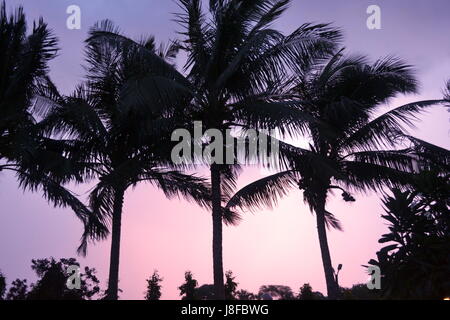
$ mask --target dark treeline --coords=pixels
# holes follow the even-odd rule
[[[449,272],[449,151],[412,136],[409,131],[424,110],[450,105],[450,81],[443,97],[410,103],[385,111],[385,104],[400,95],[416,94],[420,85],[413,67],[398,57],[388,56],[373,62],[363,55],[352,55],[345,50],[342,30],[330,24],[300,24],[293,33],[286,35],[272,27],[289,7],[290,0],[211,0],[205,9],[200,0],[177,0],[181,11],[175,16],[180,26],[180,38],[158,48],[153,37],[142,37],[138,42],[126,37],[110,20],[102,21],[91,28],[85,43],[85,79],[68,95],[62,95],[49,76],[49,63],[58,53],[58,40],[42,18],[34,24],[32,30],[27,30],[27,22],[22,7],[9,14],[3,1],[0,11],[0,171],[14,172],[21,188],[42,194],[54,206],[71,208],[83,224],[84,230],[78,252],[85,256],[89,245],[111,236],[110,269],[104,299],[118,300],[121,228],[125,192],[143,181],[149,183],[169,197],[182,197],[211,212],[213,241],[213,285],[197,288],[192,273],[186,273],[186,283],[179,288],[184,297],[202,296],[220,300],[246,296],[260,298],[266,294],[280,298],[299,297],[286,287],[268,286],[260,293],[238,292],[232,273],[224,273],[222,238],[223,226],[237,225],[244,212],[274,207],[291,189],[300,192],[306,204],[315,215],[328,299],[348,298],[362,287],[341,290],[338,277],[342,265],[335,270],[328,245],[327,229],[343,230],[338,217],[326,204],[336,190],[345,202],[354,202],[363,193],[376,192],[383,196],[386,213],[381,217],[390,223],[390,232],[379,241],[388,244],[367,264],[380,267],[383,273],[382,288],[377,297],[440,299],[450,295]],[[195,121],[201,121],[204,130],[213,129],[224,135],[229,129],[274,131],[278,134],[269,138],[279,143],[279,156],[274,167],[263,161],[258,163],[277,172],[237,190],[237,180],[248,162],[260,159],[262,150],[248,156],[242,164],[234,154],[232,163],[225,163],[217,157],[228,145],[214,140],[216,147],[202,165],[174,161],[172,133],[180,129],[192,133]],[[35,298],[52,296],[87,299],[100,295],[97,280],[90,269],[86,269],[84,289],[77,293],[66,292],[62,275],[68,261],[38,260],[32,266],[41,279],[28,290],[26,281],[16,280],[6,297]],[[69,183],[95,183],[85,204],[66,188]],[[148,280],[147,300],[159,299],[162,279],[157,272]],[[309,141],[309,148],[299,148],[282,141],[301,136]],[[174,62],[180,50],[187,54],[187,64],[179,71]],[[193,173],[200,167],[209,167],[210,177],[205,178]],[[299,295],[319,298],[306,284]],[[204,140],[189,142],[203,147]]]
[[[67,271],[70,266],[80,266],[76,259],[72,258],[68,259],[62,259],[59,261],[52,258],[44,259],[32,260],[31,268],[39,279],[34,283],[30,283],[25,279],[17,279],[11,282],[9,288],[7,288],[5,276],[0,272],[0,300],[89,300],[101,297],[100,282],[96,276],[96,270],[88,267],[84,267],[84,272],[80,272],[80,285],[79,289],[73,290],[68,287],[69,277]]]
[[[450,221],[447,208],[450,197],[450,189],[446,180],[442,177],[436,178],[435,174],[428,172],[418,176],[416,182],[416,192],[395,190],[384,196],[385,213],[382,217],[388,224],[390,232],[386,234],[380,239],[380,243],[393,243],[377,252],[377,260],[371,260],[368,264],[377,265],[383,272],[381,290],[370,290],[366,284],[358,284],[350,288],[339,287],[338,298],[346,300],[411,299],[441,299],[450,295],[448,280],[450,265],[448,250]],[[85,267],[84,272],[80,274],[80,290],[68,290],[67,285],[68,277],[67,270],[68,266],[80,266],[76,259],[62,259],[58,262],[52,259],[32,260],[32,268],[40,279],[34,284],[28,285],[27,280],[16,279],[11,284],[8,291],[5,277],[0,271],[0,300],[34,300],[45,299],[58,300],[103,299],[107,297],[106,291],[100,289],[100,282],[97,278],[95,269]],[[296,294],[290,287],[281,285],[264,285],[256,294],[240,288],[232,272],[225,272],[225,299],[230,300],[323,300],[326,296],[319,292],[315,292],[309,284],[304,284]],[[188,271],[185,275],[185,281],[178,289],[183,300],[215,300],[214,285],[199,285],[192,272]],[[163,278],[156,270],[147,281],[147,290],[143,299],[151,301],[159,300],[162,296]]]
[[[66,269],[70,266],[80,264],[74,259],[62,259],[58,262],[52,258],[48,259],[32,260],[32,267],[39,279],[30,285],[26,279],[15,279],[7,289],[5,277],[0,273],[0,300],[16,301],[21,300],[84,300],[103,299],[107,298],[107,292],[100,288],[100,282],[95,275],[95,270],[85,266],[84,272],[80,273],[81,285],[80,289],[72,290],[67,288],[68,276]],[[238,284],[232,272],[228,271],[226,275],[226,281],[224,285],[227,300],[322,300],[326,298],[321,292],[315,292],[309,284],[304,284],[296,294],[290,287],[281,285],[263,285],[256,294],[238,288]],[[199,285],[191,272],[186,272],[185,281],[179,288],[181,298],[188,301],[203,300],[215,300],[214,285]],[[380,295],[378,291],[369,290],[366,285],[362,284],[347,288],[341,288],[341,298],[346,300],[361,299],[379,299]],[[153,301],[161,300],[163,284],[163,279],[156,270],[147,281],[148,286],[144,296],[144,300]]]

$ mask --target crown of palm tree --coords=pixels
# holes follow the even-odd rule
[[[442,100],[422,101],[408,104],[384,113],[380,109],[383,104],[399,94],[416,93],[417,84],[411,68],[399,59],[392,57],[382,59],[371,65],[367,63],[367,58],[360,56],[345,57],[342,50],[326,58],[312,59],[297,76],[288,92],[293,95],[298,104],[293,106],[306,115],[305,120],[298,128],[299,132],[306,133],[310,141],[309,149],[296,147],[280,141],[280,152],[282,165],[286,170],[248,185],[239,191],[231,198],[226,207],[226,211],[235,212],[237,208],[243,209],[274,205],[279,198],[287,194],[290,188],[297,186],[303,191],[304,200],[316,214],[318,235],[327,287],[328,295],[331,299],[337,299],[339,295],[337,275],[333,269],[325,227],[343,230],[339,221],[326,207],[328,193],[333,189],[341,189],[344,201],[356,201],[348,191],[359,191],[378,190],[384,187],[408,187],[412,185],[417,170],[432,167],[437,167],[447,171],[450,158],[450,152],[407,135],[405,127],[412,125],[417,115],[426,108],[443,102]],[[411,145],[402,149],[396,148],[400,139],[409,140]],[[430,150],[438,151],[430,156]]]
[[[246,128],[279,128],[283,131],[289,129],[291,125],[303,121],[302,114],[290,106],[294,103],[287,95],[279,96],[282,79],[286,79],[286,68],[297,70],[301,64],[332,49],[341,37],[340,31],[323,24],[319,25],[305,24],[287,36],[269,27],[286,9],[291,1],[211,1],[209,14],[204,13],[200,1],[194,0],[178,1],[183,13],[177,15],[179,23],[183,26],[185,39],[178,44],[189,54],[185,69],[189,76],[184,77],[174,69],[167,70],[156,80],[160,81],[145,90],[154,90],[165,99],[176,97],[174,90],[187,96],[184,101],[185,128],[191,130],[193,120],[202,120],[205,127],[223,130],[235,126]],[[108,22],[104,22],[91,36],[90,41],[106,41],[134,46],[145,57],[151,56],[151,51],[141,42],[134,41],[124,36]],[[153,57],[146,62],[154,68],[160,68],[159,61]]]
[[[17,8],[14,14],[8,16],[6,12],[6,5],[3,0],[0,6],[0,68],[2,72],[0,79],[0,162],[0,171],[5,170],[15,172],[21,188],[33,191],[41,190],[46,198],[56,206],[71,207],[78,217],[86,224],[90,212],[77,198],[74,194],[60,184],[66,179],[64,168],[67,163],[60,153],[58,146],[59,142],[43,136],[34,114],[35,95],[40,85],[45,81],[48,70],[48,62],[57,55],[57,40],[42,18],[34,23],[30,34],[27,34],[27,24],[25,15],[22,7]]]
[[[406,187],[411,185],[413,176],[419,170],[433,166],[448,171],[449,159],[449,151],[413,137],[408,133],[407,128],[412,126],[418,115],[427,108],[444,103],[443,100],[420,101],[407,104],[383,113],[383,105],[399,94],[415,93],[418,87],[412,68],[396,57],[388,57],[371,64],[365,56],[345,56],[342,49],[325,60],[319,58],[309,65],[306,72],[299,75],[289,90],[298,102],[295,107],[307,114],[308,118],[298,130],[306,133],[310,141],[310,149],[300,148],[280,141],[281,164],[286,170],[252,183],[235,194],[228,203],[227,209],[272,207],[280,197],[286,196],[291,188],[298,187],[304,191],[305,200],[312,210],[317,206],[318,196],[332,189],[341,189],[345,200],[354,201],[348,192],[359,191],[379,190],[385,187]],[[329,224],[334,227],[341,228],[333,215],[328,212]]]
[[[62,96],[48,78],[39,88],[39,99],[34,109],[45,119],[39,124],[46,135],[58,137],[59,150],[68,160],[67,179],[79,182],[88,182],[94,179],[100,179],[88,196],[92,213],[79,249],[82,254],[86,252],[88,239],[99,240],[107,236],[108,232],[106,228],[98,228],[98,224],[110,228],[116,190],[124,190],[141,182],[146,181],[158,187],[169,197],[182,196],[203,206],[209,206],[208,195],[208,186],[202,178],[180,172],[172,165],[170,157],[170,135],[178,126],[176,113],[179,102],[175,100],[172,104],[167,100],[143,91],[160,76],[151,63],[146,63],[150,55],[143,56],[131,47],[103,42],[92,42],[88,42],[86,53],[88,80],[77,88],[71,96]],[[153,38],[145,41],[144,46],[153,52],[151,58],[162,64],[159,52],[154,52]],[[100,26],[95,26],[92,32],[96,31]],[[170,65],[163,65],[169,69]]]

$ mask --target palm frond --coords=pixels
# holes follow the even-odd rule
[[[411,152],[413,154],[418,158],[418,164],[421,170],[428,170],[432,169],[441,171],[444,173],[448,173],[450,170],[450,152],[449,150],[432,144],[412,136],[406,136],[405,138],[409,140],[412,143]]]
[[[290,190],[297,184],[295,171],[285,171],[264,178],[249,184],[235,193],[228,202],[226,206],[226,209],[238,208],[242,210],[253,210],[257,208],[273,208],[277,203],[279,199],[287,195]]]
[[[47,134],[62,137],[71,137],[89,140],[94,140],[103,143],[107,134],[107,130],[101,116],[93,106],[88,93],[88,84],[82,85],[78,87],[73,95],[69,97],[63,97],[56,91],[51,83],[47,83],[47,85],[39,87],[34,108],[38,114],[44,117],[38,126]]]
[[[182,197],[189,201],[194,202],[205,208],[210,208],[211,206],[210,187],[204,178],[196,177],[198,176],[185,174],[175,171],[167,171],[163,170],[157,171],[155,170],[151,172],[144,173],[139,176],[139,181],[147,181],[157,186],[169,199],[175,197]]]
[[[425,101],[419,101],[407,104],[396,108],[390,111],[385,113],[359,128],[342,141],[342,148],[345,150],[353,150],[358,149],[365,150],[369,150],[373,148],[390,147],[394,147],[399,137],[405,135],[406,133],[404,126],[414,127],[414,120],[417,120],[417,115],[424,111],[427,108],[444,103],[442,100],[427,100]]]
[[[177,15],[177,21],[186,31],[181,33],[188,38],[183,42],[183,49],[189,52],[188,60],[185,67],[185,71],[195,64],[200,65],[206,65],[209,58],[208,48],[209,46],[208,42],[209,42],[208,36],[209,32],[208,27],[205,22],[205,17],[202,11],[202,0],[178,0],[178,4],[183,11],[183,13]]]
[[[235,211],[230,209],[231,208],[222,208],[222,215],[223,223],[228,226],[237,226],[242,220],[242,218],[240,214]]]
[[[314,121],[314,118],[307,113],[303,111],[298,107],[300,103],[297,101],[288,100],[284,101],[272,101],[264,98],[256,100],[252,97],[233,104],[235,111],[237,122],[244,125],[249,128],[259,128],[262,130],[273,130],[278,129],[281,134],[288,134],[293,137],[299,133],[305,133],[308,124]]]
[[[384,187],[393,188],[399,188],[401,189],[412,185],[415,174],[375,164],[355,161],[345,161],[342,163],[343,171],[347,176],[344,178],[335,178],[336,182],[341,185],[350,190],[366,192],[371,191],[382,191]]]
[[[121,34],[119,29],[109,20],[104,20],[93,27],[90,31],[90,35],[86,42],[89,46],[93,48],[105,46],[108,48],[110,47],[120,51],[127,51],[132,53],[133,57],[146,62],[143,66],[147,69],[151,69],[153,73],[162,76],[175,80],[184,85],[189,86],[189,84],[183,75],[178,72],[172,65],[168,63],[151,48],[147,48],[143,45]]]
[[[345,159],[352,159],[357,162],[372,164],[385,167],[390,168],[401,171],[413,173],[418,169],[418,158],[412,154],[410,149],[406,149],[402,150],[391,150],[369,151],[365,151],[353,153],[348,155]]]
[[[326,225],[329,230],[334,229],[341,231],[343,231],[343,228],[341,222],[335,216],[335,215],[328,211],[325,211],[325,223]]]
[[[96,215],[77,198],[73,193],[50,178],[42,174],[25,172],[21,170],[17,170],[17,175],[19,180],[20,186],[24,189],[34,192],[41,189],[45,198],[56,207],[70,207],[83,224],[84,228],[84,233],[82,237],[82,243],[78,249],[78,253],[85,254],[86,250],[86,245],[89,238],[96,239],[103,239],[107,236],[108,232],[107,226],[103,222],[96,218]]]

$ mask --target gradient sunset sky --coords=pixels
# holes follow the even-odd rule
[[[287,34],[304,22],[331,22],[344,30],[347,52],[367,54],[372,60],[391,54],[400,56],[415,67],[421,84],[420,95],[395,98],[387,107],[392,107],[416,100],[441,98],[445,81],[450,78],[450,0],[294,0],[291,7],[274,26]],[[183,282],[184,271],[191,270],[200,284],[212,283],[212,225],[209,213],[183,200],[168,200],[157,190],[146,184],[126,193],[123,219],[120,276],[121,299],[143,299],[146,285],[145,281],[156,268],[163,277],[163,299],[179,299],[177,287]],[[233,271],[241,289],[257,292],[260,285],[273,284],[290,285],[296,292],[302,284],[309,282],[315,290],[326,292],[325,284],[314,218],[305,206],[300,191],[294,191],[273,210],[245,214],[242,223],[237,227],[227,227],[224,231],[224,269]],[[51,64],[51,76],[63,93],[69,93],[83,77],[83,42],[91,25],[100,20],[108,18],[115,22],[124,33],[134,38],[154,34],[158,42],[177,38],[181,27],[175,22],[173,13],[181,11],[173,0],[6,0],[8,9],[23,4],[29,21],[43,16],[60,40],[61,53]],[[36,279],[30,268],[31,259],[50,257],[74,257],[83,227],[71,211],[53,208],[37,193],[21,192],[13,175],[0,173],[0,269],[6,275],[8,284],[17,278]],[[340,285],[347,286],[366,281],[365,269],[361,266],[369,261],[380,247],[377,241],[387,229],[380,217],[383,211],[378,197],[374,195],[356,195],[357,203],[346,204],[337,193],[327,207],[343,222],[344,232],[333,231],[328,235],[334,267],[340,263],[344,265],[340,275]],[[441,107],[423,115],[421,121],[413,132],[416,136],[449,149],[449,114]],[[106,288],[109,260],[109,240],[90,247],[87,258],[79,258],[82,264],[97,268],[102,287]],[[66,26],[66,7],[74,4],[80,6],[82,11],[82,30],[68,30]],[[366,27],[366,8],[374,3],[382,9],[382,30],[371,30]],[[266,173],[256,168],[248,168],[241,177],[240,186],[260,178]],[[75,192],[85,199],[89,186],[74,187]],[[182,66],[184,57],[180,57],[178,65]]]

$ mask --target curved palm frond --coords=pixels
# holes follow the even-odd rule
[[[143,44],[135,41],[121,34],[119,29],[109,20],[104,20],[97,24],[90,30],[89,37],[86,41],[90,50],[98,50],[103,47],[109,51],[114,50],[121,52],[126,51],[130,52],[136,60],[138,57],[141,61],[145,61],[147,63],[141,65],[155,74],[172,79],[189,88],[189,83],[182,74],[181,74],[171,65],[155,52],[154,48],[148,48]],[[92,64],[96,66],[95,59]]]
[[[230,199],[237,187],[237,182],[238,178],[242,171],[242,167],[237,164],[232,165],[221,165],[221,183],[222,201],[226,202]]]
[[[68,97],[64,97],[57,91],[56,87],[49,78],[45,83],[40,85],[37,91],[36,100],[34,106],[35,113],[44,118],[38,125],[47,135],[54,135],[78,138],[86,140],[91,139],[97,139],[104,143],[104,138],[107,134],[107,129],[101,117],[93,106],[94,102],[89,95],[89,83],[78,86],[73,95]]]
[[[351,190],[364,192],[373,191],[382,191],[384,187],[393,188],[405,188],[411,186],[413,182],[414,174],[381,165],[370,163],[355,161],[343,161],[342,166],[343,166],[343,170],[348,176],[344,179],[339,179],[335,177],[337,183]]]
[[[206,23],[206,19],[203,13],[201,0],[179,0],[179,5],[183,12],[183,13],[177,15],[177,21],[183,26],[186,31],[180,33],[186,37],[186,40],[182,42],[182,48],[188,52],[189,52],[188,60],[185,67],[185,71],[191,68],[196,69],[196,66],[206,65],[209,58],[211,32],[208,25]]]
[[[7,158],[3,148],[10,144],[10,140],[15,138],[15,134],[25,135],[35,123],[30,111],[33,95],[36,87],[47,74],[49,61],[55,57],[58,51],[56,38],[42,19],[34,23],[32,32],[28,35],[26,19],[22,6],[18,8],[15,13],[8,16],[6,12],[6,4],[3,0],[0,5],[0,28],[2,32],[0,39],[0,67],[2,71],[0,79],[0,108],[2,112],[0,116],[0,137],[2,144],[0,148],[0,158]]]
[[[273,130],[277,129],[281,134],[286,135],[295,136],[299,133],[305,133],[308,123],[314,121],[314,118],[303,111],[298,107],[299,103],[291,100],[281,101],[271,101],[267,99],[258,99],[250,98],[234,104],[237,123],[243,125],[248,128],[259,128],[262,130]]]
[[[254,95],[261,91],[271,87],[281,79],[285,79],[287,74],[286,70],[292,70],[299,72],[311,64],[313,60],[323,56],[327,53],[332,51],[340,40],[341,34],[339,30],[331,28],[329,25],[318,25],[304,24],[287,37],[278,32],[270,29],[262,30],[258,33],[252,36],[251,42],[248,42],[242,47],[243,53],[239,52],[235,59],[222,76],[225,79],[229,79],[229,90],[232,90],[233,95],[241,99],[247,95]],[[243,56],[242,60],[237,60],[240,54]]]
[[[443,100],[428,100],[410,103],[396,108],[378,117],[354,131],[342,141],[342,148],[345,150],[359,149],[364,150],[370,150],[371,148],[392,147],[396,145],[397,139],[401,136],[406,135],[404,124],[412,128],[414,125],[413,121],[417,119],[417,115],[424,111],[427,108],[443,103]]]
[[[179,197],[181,196],[188,201],[192,201],[205,208],[211,208],[210,188],[205,179],[192,175],[185,174],[175,171],[155,171],[146,173],[139,175],[139,181],[147,181],[157,186],[168,198]]]
[[[418,163],[421,170],[428,170],[432,169],[441,171],[446,174],[450,171],[450,152],[449,150],[432,144],[412,136],[405,136],[412,144],[411,151],[414,155],[418,157]]]
[[[348,155],[345,159],[352,159],[352,161],[377,165],[395,169],[396,170],[413,173],[418,169],[418,158],[412,154],[410,149],[406,149],[402,150],[392,150],[368,151],[356,152]]]
[[[331,229],[335,229],[341,231],[343,231],[343,228],[341,222],[335,216],[335,215],[328,211],[325,211],[325,215],[324,216],[326,225],[329,230]]]
[[[226,206],[226,209],[238,208],[242,210],[252,210],[256,208],[260,209],[265,207],[272,208],[276,205],[279,199],[287,195],[288,193],[297,183],[298,178],[294,171],[284,171],[261,179],[250,184],[244,187],[235,193],[228,202]]]
[[[86,248],[85,244],[88,238],[92,238],[94,234],[97,239],[102,239],[106,237],[108,233],[108,231],[103,222],[98,220],[93,212],[80,201],[77,196],[63,186],[58,182],[39,172],[28,172],[15,168],[13,169],[9,168],[17,173],[20,186],[25,190],[30,190],[33,192],[40,190],[43,192],[45,198],[56,207],[70,207],[78,218],[83,222],[85,232],[82,238],[82,243],[78,250],[81,254],[86,252]]]
[[[222,208],[222,217],[223,223],[227,226],[238,226],[241,221],[243,220],[242,216],[237,212],[228,208]]]

